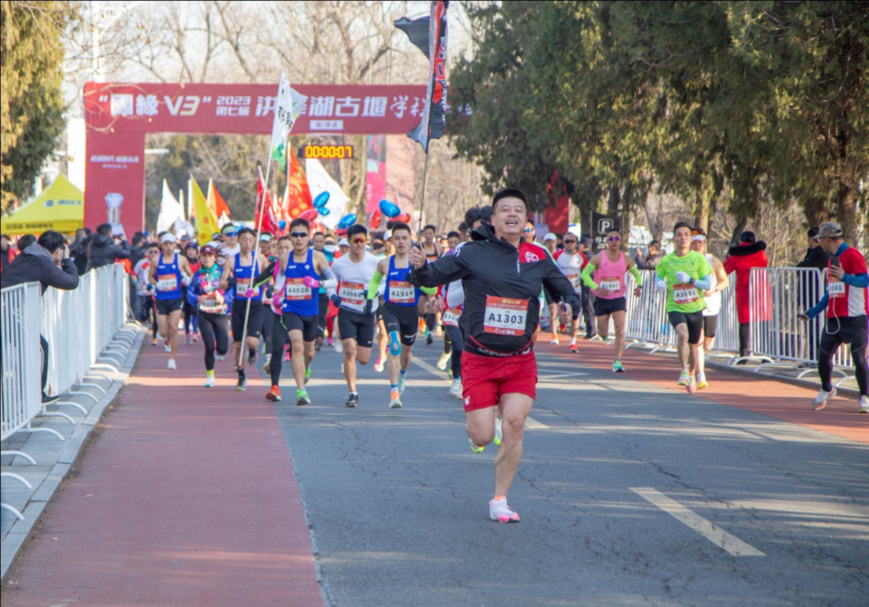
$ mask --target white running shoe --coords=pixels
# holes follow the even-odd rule
[[[551,345],[559,345],[559,339],[557,338],[552,338],[550,342]]]
[[[215,378],[213,375],[207,375],[204,385],[207,388],[214,387],[216,383]]]
[[[815,398],[811,406],[812,410],[818,411],[823,410],[826,406],[826,401],[830,398],[836,395],[837,392],[835,387],[833,387],[830,392],[821,389],[818,394]]]
[[[164,346],[164,351],[167,353],[171,353],[171,348],[169,344],[167,342]]]
[[[380,373],[384,371],[384,367],[385,367],[383,358],[382,357],[378,357],[377,361],[375,362],[374,369],[375,372]]]
[[[334,348],[337,353],[343,353],[343,346],[342,342],[339,338],[338,340],[334,340],[333,344]]]
[[[502,428],[502,419],[496,416],[495,421],[495,431],[494,442],[497,446],[501,445],[503,437]]]
[[[215,354],[215,360],[217,361],[221,361],[225,360],[225,355],[217,354]]]
[[[176,363],[175,360],[170,358],[171,359],[168,359],[167,367],[168,369],[173,370],[177,369]]]
[[[405,390],[405,383],[406,377],[405,375],[400,373],[399,375],[398,382],[398,388],[399,394],[403,394]]]
[[[869,396],[864,395],[860,397],[858,413],[863,414],[869,414]]]
[[[452,353],[446,352],[442,353],[436,365],[439,370],[445,370],[450,359]]]
[[[492,499],[489,504],[490,519],[504,523],[520,522],[520,516],[508,506],[505,496],[497,499]]]
[[[451,387],[449,391],[450,396],[461,399],[462,397],[462,390],[463,392],[462,384],[460,379],[454,379],[452,382]]]
[[[690,374],[687,370],[683,370],[677,383],[678,386],[687,386],[690,378]]]

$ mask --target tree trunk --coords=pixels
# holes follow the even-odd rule
[[[837,220],[842,227],[843,233],[843,237],[846,242],[854,243],[855,230],[857,219],[856,213],[857,201],[857,192],[855,188],[845,183],[841,183],[839,188],[838,197]]]
[[[730,245],[734,245],[738,243],[740,234],[744,231],[746,227],[748,222],[748,218],[743,215],[738,220],[735,226],[731,236]]]
[[[829,220],[830,215],[824,199],[819,197],[814,197],[807,200],[805,204],[805,216],[809,227],[817,227],[822,223]]]
[[[708,234],[709,232],[709,223],[711,206],[709,200],[698,194],[697,199],[697,213],[695,217],[695,226],[703,230]]]
[[[612,216],[616,216],[618,215],[621,199],[619,187],[616,185],[610,186],[609,193],[607,215]]]

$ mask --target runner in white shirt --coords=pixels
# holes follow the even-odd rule
[[[587,258],[578,250],[578,237],[574,234],[568,232],[563,239],[564,249],[555,254],[556,265],[572,284],[577,294],[581,297],[581,274],[583,270],[588,262]],[[571,352],[577,352],[576,337],[578,330],[578,323],[577,319],[572,319],[569,330],[570,340],[569,348]]]
[[[378,258],[366,251],[366,242],[367,230],[362,224],[355,224],[348,229],[347,237],[350,247],[349,253],[335,260],[332,265],[332,271],[339,282],[336,294],[334,286],[326,290],[335,306],[339,308],[338,319],[338,326],[344,354],[343,368],[348,387],[349,394],[346,406],[352,408],[358,405],[358,395],[356,383],[356,361],[365,366],[370,359],[375,327],[373,311],[377,309],[377,300],[367,300],[366,294],[379,262]]]
[[[697,389],[706,389],[708,385],[705,374],[705,359],[704,352],[712,349],[717,330],[719,313],[721,309],[721,292],[729,287],[729,278],[721,260],[711,254],[707,253],[707,237],[705,231],[700,228],[695,228],[692,232],[692,249],[704,255],[712,269],[710,289],[703,291],[707,307],[703,311],[703,331],[704,337],[698,349],[697,384]]]

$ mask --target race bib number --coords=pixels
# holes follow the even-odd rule
[[[250,287],[252,283],[252,279],[248,278],[237,278],[236,287],[236,293],[238,297],[244,297],[246,292]]]
[[[342,282],[340,289],[339,294],[343,301],[351,305],[362,306],[365,298],[365,285],[361,283],[346,282]]]
[[[308,300],[312,298],[312,292],[311,288],[305,285],[302,278],[288,278],[285,287],[285,300]]]
[[[199,304],[200,310],[207,313],[219,313],[223,312],[224,308],[224,304],[216,299],[209,298],[209,299],[202,300]]]
[[[527,318],[528,301],[521,299],[514,299],[487,295],[484,322],[484,332],[499,335],[519,336],[524,335]]]
[[[616,277],[606,277],[602,279],[600,285],[601,287],[613,292],[619,291],[621,287],[620,280]]]
[[[571,283],[574,288],[580,288],[580,274],[576,273],[568,273],[564,275]]]
[[[443,312],[442,319],[442,324],[446,326],[458,326],[458,322],[460,314],[454,310],[448,309]]]
[[[404,281],[389,281],[389,301],[400,304],[413,304],[415,301],[415,287],[408,282]]]
[[[827,289],[830,298],[837,298],[844,297],[846,293],[845,283],[837,280],[835,280],[828,283]]]
[[[175,291],[178,287],[177,281],[177,277],[174,273],[169,275],[158,275],[157,280],[157,290],[162,291]]]
[[[674,303],[682,305],[683,304],[689,304],[698,301],[698,292],[697,288],[689,283],[680,283],[674,285],[673,292],[673,297]]]

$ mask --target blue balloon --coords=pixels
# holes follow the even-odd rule
[[[353,225],[356,221],[356,214],[350,214],[346,215],[339,220],[338,227],[340,229],[346,229]]]
[[[379,202],[379,207],[383,215],[390,218],[393,218],[401,214],[401,209],[394,203],[384,199]]]
[[[329,215],[331,211],[327,207],[323,207],[318,209],[321,216],[327,216]]]
[[[279,228],[282,230],[286,229],[287,225],[287,222],[284,220],[280,220],[278,223]]]
[[[324,191],[315,198],[313,202],[313,206],[319,210],[326,205],[330,197],[330,192]]]

